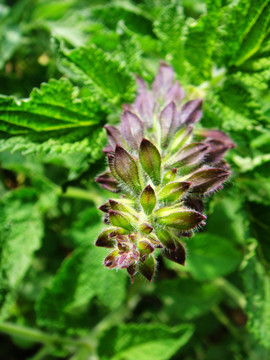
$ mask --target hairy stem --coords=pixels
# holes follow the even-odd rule
[[[98,191],[91,190],[87,190],[79,188],[73,187],[68,187],[65,193],[62,191],[61,187],[58,187],[56,191],[59,196],[67,198],[71,198],[76,199],[90,201],[94,203],[96,204],[94,205],[100,205],[104,200],[105,199],[96,192]]]
[[[231,297],[238,306],[243,310],[245,309],[246,305],[246,300],[244,294],[231,283],[229,281],[224,278],[216,278],[213,283],[224,292]]]
[[[212,311],[215,316],[220,323],[223,324],[234,337],[236,339],[239,341],[243,341],[243,336],[241,332],[234,326],[230,320],[218,306],[214,306],[212,309]]]
[[[44,344],[46,346],[40,351],[42,355],[48,347],[58,344],[66,345],[71,352],[75,352],[77,348],[82,347],[87,348],[89,355],[93,355],[93,358],[97,359],[96,353],[96,349],[100,335],[102,335],[104,331],[128,318],[138,303],[140,297],[136,290],[136,286],[132,287],[126,304],[121,306],[117,311],[109,313],[107,317],[103,318],[92,330],[89,335],[89,336],[76,339],[55,334],[49,334],[40,330],[5,322],[0,323],[0,332],[4,334],[21,338],[33,342]]]
[[[57,343],[62,344],[71,345],[75,347],[82,346],[87,347],[89,351],[93,352],[94,348],[89,338],[87,340],[83,339],[75,339],[54,334],[49,334],[44,332],[40,330],[34,329],[19,325],[10,323],[9,322],[0,323],[0,332],[8,335],[22,338],[29,341],[41,343],[46,344],[53,344]]]
[[[133,285],[130,291],[129,296],[126,304],[122,305],[115,311],[110,313],[97,324],[91,331],[90,338],[98,340],[99,336],[106,330],[126,320],[131,314],[134,309],[137,305],[141,297],[140,296],[141,292],[137,290],[137,286],[138,287],[142,288],[142,284],[138,283]],[[89,339],[89,337],[86,338]]]

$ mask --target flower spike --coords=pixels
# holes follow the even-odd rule
[[[98,208],[105,213],[105,222],[109,225],[99,236],[94,245],[111,249],[103,264],[110,269],[115,268],[126,269],[133,283],[135,273],[139,273],[150,282],[153,280],[157,266],[156,256],[160,253],[168,259],[184,266],[186,259],[186,252],[182,237],[190,237],[193,231],[205,224],[206,217],[203,213],[203,204],[204,196],[208,196],[220,189],[230,174],[229,167],[223,160],[225,152],[236,146],[227,135],[219,130],[197,129],[197,123],[202,115],[202,99],[190,100],[183,104],[185,93],[179,82],[174,80],[174,70],[162,61],[157,75],[150,90],[141,78],[137,77],[138,94],[134,104],[124,105],[120,127],[105,126],[108,138],[108,145],[102,150],[107,154],[108,170],[95,179],[102,187],[112,192],[121,192],[121,197],[117,199],[110,199]],[[192,140],[194,133],[196,140]]]

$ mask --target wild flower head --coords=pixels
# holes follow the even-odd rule
[[[220,189],[230,174],[229,166],[223,159],[224,153],[235,145],[230,138],[222,131],[194,128],[202,116],[202,99],[196,99],[184,102],[185,92],[178,81],[175,81],[174,70],[168,65],[162,62],[150,90],[142,78],[137,78],[138,94],[133,104],[124,105],[119,127],[105,126],[108,138],[108,144],[104,150],[108,161],[108,170],[101,174],[96,180],[102,187],[121,196],[110,199],[99,208],[105,213],[105,222],[108,226],[100,234],[95,245],[112,249],[103,262],[110,269],[115,268],[126,269],[132,280],[138,272],[151,282],[156,270],[157,257],[160,253],[169,259],[184,266],[186,258],[186,252],[183,237],[190,237],[195,230],[205,225],[207,217],[203,212],[205,198]]]

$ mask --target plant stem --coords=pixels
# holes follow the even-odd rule
[[[8,322],[4,322],[0,323],[0,332],[12,336],[19,337],[32,342],[36,342],[44,344],[45,346],[44,350],[40,352],[42,353],[46,351],[45,350],[48,346],[56,344],[68,345],[70,351],[70,347],[74,347],[74,350],[79,347],[84,347],[88,349],[89,353],[96,356],[95,350],[96,352],[97,341],[104,331],[114,325],[117,324],[127,318],[135,307],[140,299],[140,297],[132,287],[132,290],[130,296],[126,304],[122,305],[116,312],[112,312],[95,326],[92,330],[89,336],[77,339],[75,339],[55,334],[49,334],[37,329],[34,329],[19,325],[13,324]]]
[[[53,348],[49,345],[46,345],[42,347],[34,356],[29,359],[30,360],[40,360],[45,359],[47,355],[49,355],[52,349]]]
[[[68,187],[66,192],[62,191],[61,187],[58,187],[56,191],[59,196],[69,198],[84,200],[93,202],[97,205],[99,205],[104,201],[103,197],[98,194],[95,191],[91,190],[92,191],[82,189],[80,188],[72,187]]]
[[[127,303],[122,305],[117,309],[113,312],[110,313],[97,324],[92,330],[89,337],[85,339],[91,339],[97,341],[104,331],[115,325],[116,325],[126,320],[130,315],[138,303],[141,298],[140,293],[142,292],[137,289],[138,286],[141,290],[142,284],[133,284],[128,297]]]
[[[7,322],[3,323],[0,323],[0,332],[12,336],[16,336],[24,339],[29,341],[41,343],[46,344],[50,344],[57,343],[75,346],[75,347],[82,346],[87,347],[89,351],[93,352],[94,350],[93,344],[91,343],[91,339],[88,338],[87,341],[84,339],[75,339],[62,336],[53,334],[51,335],[39,330],[30,328],[23,326],[14,324]]]
[[[100,322],[96,326],[91,333],[92,337],[98,336],[104,332],[106,330],[114,325],[121,323],[121,322],[129,316],[132,311],[132,310],[137,304],[141,296],[137,295],[132,298],[132,305],[130,306],[125,306],[125,305],[121,307],[114,312],[112,312]]]
[[[140,300],[140,296],[137,288],[134,284],[129,293],[127,302],[119,307],[116,311],[110,313],[104,318],[93,328],[88,336],[76,339],[55,334],[49,334],[40,330],[27,327],[6,322],[0,322],[0,332],[8,335],[22,338],[29,341],[44,344],[44,346],[33,360],[38,359],[42,359],[43,354],[50,348],[57,344],[66,345],[67,349],[70,353],[75,353],[80,348],[86,348],[89,354],[89,359],[97,360],[98,356],[96,350],[100,336],[104,333],[104,331],[128,318]],[[136,286],[141,287],[142,283]]]
[[[240,290],[238,289],[231,283],[224,278],[218,278],[213,281],[214,284],[232,298],[239,307],[243,310],[245,309],[246,305],[246,300],[244,296]]]
[[[212,308],[212,311],[213,313],[220,322],[220,323],[224,325],[237,340],[242,341],[243,339],[237,328],[234,326],[228,318],[217,305]]]

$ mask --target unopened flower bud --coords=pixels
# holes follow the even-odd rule
[[[206,217],[200,213],[195,211],[189,210],[178,209],[175,209],[171,210],[158,211],[154,214],[157,220],[160,224],[179,229],[179,230],[184,231],[190,230],[198,226],[202,221],[206,219]]]
[[[111,268],[118,266],[119,252],[119,250],[118,249],[113,251],[105,258],[104,263],[105,266]]]
[[[164,247],[164,248],[171,249],[175,249],[176,246],[175,243],[174,239],[170,232],[164,229],[159,229],[155,232],[157,232],[158,239],[160,240]]]
[[[129,214],[120,212],[118,211],[110,210],[109,213],[109,218],[110,222],[113,226],[120,227],[124,229],[129,231],[133,231],[135,226],[136,219]]]
[[[137,263],[140,255],[138,251],[131,251],[133,250],[126,252],[122,254],[119,258],[117,266],[120,268],[128,268],[132,265]]]
[[[141,192],[141,187],[139,177],[137,164],[133,158],[126,150],[119,146],[116,146],[114,162],[115,172],[116,170],[117,174],[125,184],[129,186],[129,187],[133,192],[137,194]]]
[[[193,127],[191,126],[186,127],[180,127],[180,128],[175,134],[169,146],[170,155],[172,156],[175,152],[180,150],[183,145],[187,144],[192,137],[193,133]]]
[[[125,146],[124,140],[120,132],[116,127],[112,126],[105,125],[104,127],[106,130],[108,138],[109,143],[112,148],[115,149],[115,146],[118,144],[124,146]]]
[[[165,185],[170,182],[173,182],[175,179],[177,175],[177,168],[172,168],[172,169],[166,172],[163,178],[163,184]]]
[[[161,178],[161,158],[160,154],[158,150],[149,140],[145,139],[143,139],[140,146],[139,156],[141,165],[145,171],[149,176],[155,185],[156,185],[160,184]]]
[[[154,233],[150,233],[147,237],[148,239],[155,248],[159,248],[162,249],[164,247],[162,243],[159,239]]]
[[[195,193],[206,194],[214,191],[221,186],[226,179],[227,179],[230,174],[230,172],[222,169],[214,168],[209,168],[207,169],[198,171],[191,176],[187,179],[192,184],[190,190],[190,192]]]
[[[149,234],[153,231],[153,227],[149,224],[145,222],[139,225],[139,231],[143,234]]]
[[[201,119],[202,113],[202,100],[200,99],[195,99],[197,100],[192,100],[183,105],[180,117],[181,124],[183,124],[186,126],[191,125],[197,122]]]
[[[182,166],[192,165],[201,161],[204,157],[209,147],[207,144],[203,143],[193,143],[188,145],[187,145],[180,150],[169,162],[171,166],[177,167]]]
[[[160,115],[159,119],[161,128],[161,132],[162,136],[161,135],[162,140],[162,144],[163,146],[167,145],[168,141],[171,137],[177,125],[176,122],[176,107],[174,103],[175,102],[171,102],[163,109]]]
[[[158,192],[158,197],[160,201],[174,202],[175,201],[179,200],[188,190],[191,184],[190,182],[171,182],[163,187],[159,193]]]
[[[146,257],[155,250],[155,248],[147,238],[145,240],[144,238],[138,242],[138,248],[140,252],[141,256],[141,260],[144,261],[145,261]]]
[[[172,250],[168,249],[165,248],[163,252],[164,256],[170,260],[175,262],[181,265],[185,265],[186,256],[186,252],[182,244],[178,243],[175,249]]]
[[[140,198],[140,203],[144,211],[147,215],[151,214],[154,209],[156,205],[156,196],[154,191],[150,185],[148,185],[143,191]]]
[[[129,111],[125,111],[122,116],[121,128],[121,132],[129,144],[132,149],[138,149],[140,145],[143,135],[143,124],[139,118],[138,117],[138,116]]]
[[[117,200],[109,199],[109,203],[112,210],[114,210],[127,213],[133,215],[136,219],[136,212],[132,207],[128,205],[123,201],[120,199]]]
[[[156,267],[156,260],[155,258],[151,253],[145,260],[144,262],[140,262],[139,269],[140,273],[150,282],[151,282],[154,276]]]
[[[110,237],[110,233],[112,232],[112,228],[107,228],[109,229],[106,229],[99,235],[97,240],[95,244],[95,246],[101,247],[112,248],[114,247],[116,242],[115,241],[114,239]]]
[[[101,174],[95,181],[99,183],[103,188],[112,192],[119,192],[120,190],[118,184],[118,183],[114,177],[108,172],[104,172],[106,173]]]

